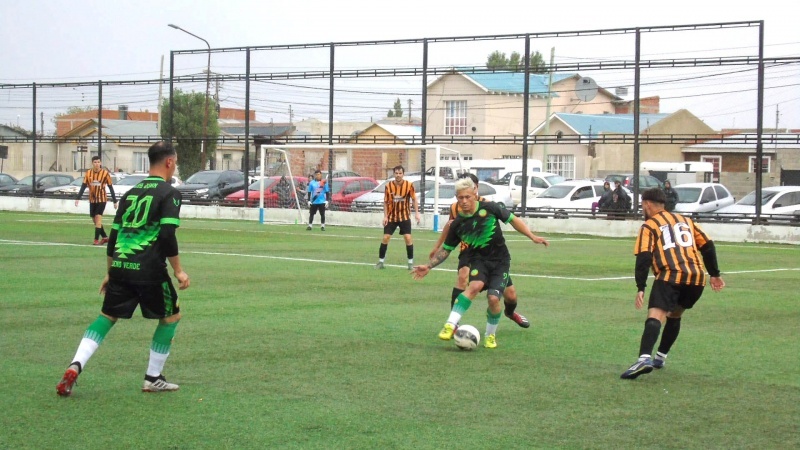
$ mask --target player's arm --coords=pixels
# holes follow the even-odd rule
[[[710,284],[713,290],[718,292],[725,287],[725,282],[721,277],[721,273],[718,265],[717,256],[714,243],[713,241],[708,241],[699,249],[703,259],[703,261],[708,271],[711,278],[710,280]]]
[[[180,261],[178,245],[176,234],[177,225],[162,223],[159,235],[159,240],[161,241],[162,247],[172,269],[175,277],[179,283],[179,289],[185,289],[189,287],[189,276],[183,269]]]
[[[541,237],[534,234],[523,220],[518,217],[511,215],[511,220],[509,223],[516,231],[524,235],[536,244],[541,244],[545,246],[549,246],[549,242],[545,239]]]
[[[84,193],[87,186],[86,182],[84,181],[81,185],[79,191],[75,200],[75,205],[77,206],[79,201],[82,197],[83,193]]]
[[[444,242],[447,235],[448,235],[450,227],[452,220],[449,220],[445,225],[431,252],[429,254],[429,258],[433,258],[436,252],[440,249]]]
[[[432,256],[427,264],[423,265],[415,266],[412,270],[412,277],[417,280],[424,278],[432,269],[440,264],[447,259],[452,250],[452,247],[448,250],[446,246],[437,250],[433,256]]]

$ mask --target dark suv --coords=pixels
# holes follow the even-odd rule
[[[639,189],[642,190],[655,187],[663,188],[663,183],[657,178],[650,175],[639,175]],[[609,181],[612,185],[613,189],[613,183],[617,181],[621,182],[622,186],[632,189],[631,183],[633,175],[631,174],[611,174],[606,176],[605,181]]]
[[[229,194],[243,189],[245,184],[245,178],[243,172],[232,170],[209,170],[195,173],[181,185],[176,188],[181,192],[184,202],[199,201],[219,201]]]

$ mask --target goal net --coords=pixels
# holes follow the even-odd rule
[[[269,208],[283,208],[296,210],[298,222],[305,220],[303,210],[308,208],[307,195],[307,185],[316,170],[320,170],[326,182],[330,183],[331,199],[328,211],[367,212],[383,211],[383,194],[385,183],[393,178],[393,168],[401,164],[405,169],[405,178],[414,183],[421,213],[433,213],[449,206],[453,195],[440,199],[440,184],[453,182],[457,175],[468,170],[466,163],[462,161],[458,151],[437,145],[371,144],[297,144],[275,145],[264,144],[259,147],[255,172],[250,174],[258,181],[250,187],[255,191],[250,197],[259,209],[259,221],[263,224]],[[439,214],[433,214],[433,229],[439,230]],[[455,156],[453,160],[442,162],[442,154]],[[426,172],[425,186],[420,184],[422,172]],[[429,164],[423,164],[422,157],[423,149]],[[332,173],[328,173],[330,165],[334,167]],[[424,205],[420,200],[425,196]]]

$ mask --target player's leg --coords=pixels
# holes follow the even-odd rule
[[[459,264],[457,270],[457,278],[456,283],[452,291],[451,296],[451,309],[459,295],[464,292],[468,284],[469,274],[469,268],[468,261],[460,255],[459,258]]]
[[[315,204],[311,204],[309,208],[309,218],[307,227],[307,231],[312,229],[313,219],[316,213],[318,207],[319,206]]]
[[[70,364],[64,374],[61,381],[56,385],[58,395],[66,396],[70,395],[75,381],[91,357],[103,341],[110,330],[119,318],[130,318],[137,305],[136,293],[127,286],[112,279],[107,285],[101,314],[88,327]]]
[[[318,210],[320,215],[321,223],[321,231],[325,231],[325,217],[326,209],[325,204],[321,204],[320,206],[319,204]]]
[[[383,269],[389,241],[390,241],[391,237],[398,226],[398,222],[388,222],[384,227],[384,232],[379,249],[379,260],[375,267],[377,269]]]
[[[705,286],[682,286],[677,306],[672,311],[667,314],[666,320],[657,351],[653,359],[653,364],[656,369],[660,369],[664,367],[668,353],[677,339],[680,332],[682,316],[686,309],[691,309],[701,296]]]
[[[439,334],[439,338],[445,340],[451,339],[456,326],[462,317],[470,307],[474,299],[484,288],[486,279],[485,270],[482,270],[482,264],[478,261],[473,261],[470,265],[472,268],[469,275],[469,283],[464,291],[456,299],[446,322]]]
[[[405,242],[408,261],[408,268],[410,271],[413,267],[413,241],[411,233],[411,223],[410,219],[400,223],[400,233],[403,237]]]
[[[526,317],[516,312],[516,308],[518,303],[517,293],[509,275],[507,285],[503,292],[504,312],[506,317],[507,317],[516,323],[521,327],[526,328],[530,328],[530,323]]]
[[[159,320],[150,345],[150,356],[142,389],[143,392],[155,392],[174,391],[180,389],[177,384],[167,382],[162,372],[166,361],[169,356],[172,343],[179,322],[181,318],[178,302],[178,295],[171,281],[167,280],[161,283],[142,286],[140,295],[142,299],[141,304],[142,315],[146,318]]]
[[[500,299],[505,288],[508,278],[509,262],[493,262],[486,264],[488,281],[486,285],[488,305],[487,312],[487,320],[484,343],[484,347],[489,348],[497,348],[496,335],[503,308]]]
[[[677,305],[677,300],[679,291],[677,286],[658,280],[653,283],[648,304],[648,316],[645,323],[640,343],[639,357],[637,361],[621,374],[621,378],[626,379],[634,379],[643,374],[650,373],[653,369],[652,359],[651,355],[659,336],[662,324],[666,318],[667,313],[673,310]]]

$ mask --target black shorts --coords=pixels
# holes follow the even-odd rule
[[[411,221],[412,220],[408,219],[403,221],[397,222],[388,222],[384,229],[384,234],[389,235],[393,235],[395,231],[399,226],[399,234],[402,235],[411,234]]]
[[[484,284],[482,291],[489,291],[489,294],[495,295],[501,297],[503,292],[509,281],[509,275],[510,261],[495,261],[473,260],[470,263],[469,282],[476,281],[482,281]]]
[[[109,316],[119,318],[131,318],[138,304],[141,309],[142,316],[149,319],[159,319],[171,316],[180,312],[177,293],[170,279],[160,283],[136,284],[113,279],[108,282],[101,312]]]
[[[468,252],[462,251],[459,255],[457,271],[460,271],[464,267],[468,267],[470,263],[469,258]],[[507,277],[507,281],[505,287],[513,286],[512,280],[509,273]]]
[[[687,309],[691,309],[700,298],[705,287],[701,285],[682,285],[669,283],[661,280],[655,280],[649,298],[648,308],[657,308],[665,311],[672,312],[678,306]]]
[[[90,217],[93,217],[97,215],[103,215],[107,202],[102,202],[100,203],[90,203],[89,212]]]

